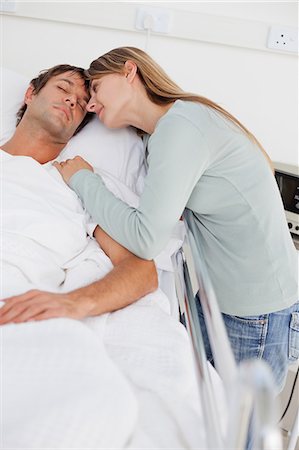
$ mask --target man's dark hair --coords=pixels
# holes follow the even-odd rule
[[[40,72],[36,78],[32,79],[30,83],[33,87],[33,93],[38,94],[40,90],[44,87],[49,80],[53,77],[69,71],[80,76],[84,82],[87,92],[89,89],[90,81],[86,78],[84,69],[79,67],[65,64],[57,65],[49,69],[46,69]],[[76,130],[74,135],[78,133],[91,119],[93,115],[93,113],[88,112],[85,116],[83,120]],[[18,126],[28,106],[24,103],[18,111],[16,115],[17,119],[16,126]]]

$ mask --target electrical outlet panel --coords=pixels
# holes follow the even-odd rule
[[[0,3],[0,12],[15,12],[16,10],[16,1],[6,0],[1,0]]]
[[[273,49],[281,51],[291,52],[298,53],[298,28],[294,27],[290,27],[275,25],[270,28],[268,38],[267,47]]]
[[[161,8],[141,7],[137,9],[136,15],[135,24],[136,29],[141,30],[145,30],[149,29],[151,31],[161,33],[169,33],[171,13],[168,10]]]

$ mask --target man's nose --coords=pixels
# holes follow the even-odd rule
[[[68,105],[70,108],[74,108],[76,106],[77,100],[76,96],[72,94],[69,94],[65,99],[65,101]]]

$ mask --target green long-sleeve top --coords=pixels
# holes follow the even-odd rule
[[[86,208],[98,224],[117,241],[132,252],[145,259],[151,259],[158,255],[166,244],[173,228],[186,207],[189,211],[189,218],[197,231],[195,238],[201,249],[222,312],[237,315],[256,315],[284,309],[297,301],[297,254],[289,232],[279,191],[273,174],[260,148],[243,132],[219,113],[201,104],[178,100],[158,122],[148,141],[148,171],[138,209],[131,207],[116,197],[107,189],[99,176],[87,170],[80,170],[70,179],[70,185],[81,198]]]

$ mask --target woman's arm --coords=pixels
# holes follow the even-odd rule
[[[138,209],[129,206],[124,202],[114,196],[106,187],[100,177],[89,170],[81,170],[71,177],[69,184],[81,198],[86,208],[92,216],[95,222],[118,242],[135,254],[142,258],[151,259],[158,255],[167,243],[174,227],[179,219],[198,180],[209,164],[210,154],[207,144],[197,127],[183,117],[178,116],[169,120],[163,118],[163,126],[152,135],[149,142],[149,168]]]

